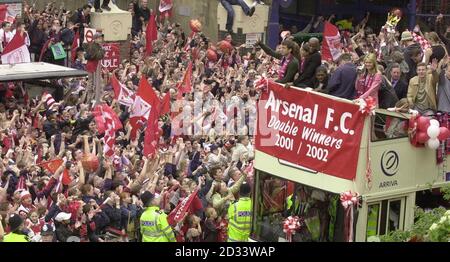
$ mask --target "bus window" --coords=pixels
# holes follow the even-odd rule
[[[389,206],[388,225],[388,229],[387,233],[393,231],[400,229],[401,206],[401,200],[396,200],[392,201],[389,201]]]
[[[271,242],[285,241],[286,234],[283,231],[283,221],[289,216],[298,216],[301,221],[301,227],[293,237],[292,241],[297,242],[316,242],[341,241],[343,225],[339,224],[342,220],[339,216],[342,214],[342,208],[339,201],[339,195],[327,192],[296,183],[262,172],[258,171],[256,178],[256,189],[253,225],[252,228],[252,238],[258,241]]]
[[[377,113],[373,118],[373,123],[372,142],[401,138],[408,137],[408,119]]]
[[[366,238],[369,239],[370,237],[382,235],[386,234],[392,231],[399,230],[403,230],[403,225],[405,212],[405,208],[406,198],[402,198],[400,199],[396,199],[384,200],[380,202],[372,203],[368,204],[367,223]]]
[[[378,202],[377,204],[373,204],[368,206],[367,227],[366,234],[367,238],[374,236],[377,236],[379,231],[378,230],[378,224],[380,209],[380,205]]]

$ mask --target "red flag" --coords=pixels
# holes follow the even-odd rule
[[[342,54],[342,50],[341,37],[338,28],[332,24],[328,22],[325,22],[324,32],[323,36],[324,35],[322,43],[322,59],[329,61],[337,61],[341,54]]]
[[[16,32],[16,33],[9,43],[5,47],[1,56],[1,60],[2,64],[30,63],[31,62],[30,58],[30,54],[27,47],[25,43],[26,36],[25,33],[21,32]]]
[[[1,6],[0,4],[0,22],[6,21],[7,11],[7,6],[6,4],[2,4]]]
[[[147,25],[146,32],[146,51],[145,55],[148,56],[152,55],[153,49],[152,45],[153,41],[157,40],[157,28],[155,14],[153,11],[150,16],[149,21]]]
[[[197,195],[198,191],[198,189],[197,189],[187,197],[177,205],[177,206],[168,216],[168,221],[169,225],[174,226],[178,223],[184,218],[185,214],[189,212],[191,205],[193,201]]]
[[[158,124],[158,117],[157,112],[151,112],[150,114],[145,133],[144,142],[143,154],[144,156],[148,156],[154,154],[156,151],[159,139],[161,134],[160,135]]]
[[[170,112],[170,105],[171,107],[170,100],[170,92],[167,92],[165,96],[164,96],[162,101],[161,104],[159,112],[160,112],[160,115],[162,115],[166,114]]]
[[[56,173],[57,169],[63,164],[63,160],[58,158],[59,159],[56,159],[40,163],[39,166],[47,170],[53,174]],[[72,181],[69,175],[69,173],[67,169],[64,169],[62,176],[60,178],[61,183],[64,185],[69,185],[71,182]]]
[[[71,48],[71,55],[72,61],[73,63],[76,59],[76,51],[79,46],[80,46],[79,42],[80,40],[79,29],[75,34],[73,42]]]
[[[8,4],[0,4],[0,23],[4,22],[5,21],[12,23],[16,22],[15,21],[15,17],[8,12]]]
[[[167,17],[171,17],[172,15],[173,0],[160,0],[159,10],[160,14],[160,21],[162,21]]]
[[[192,73],[193,65],[192,61],[190,61],[187,68],[182,81],[178,86],[178,98],[180,98],[184,93],[188,93],[192,91],[192,83],[191,85],[192,79]]]
[[[172,9],[173,5],[172,0],[160,0],[159,9],[160,13],[163,13]]]
[[[106,123],[106,119],[111,119],[112,123],[111,124],[113,127],[114,131],[121,129],[122,129],[122,124],[119,118],[115,112],[106,104],[102,104],[100,105],[96,105],[93,110],[94,119],[95,119],[97,126],[97,127],[99,134],[103,134],[108,128],[108,127]]]
[[[134,103],[131,109],[130,119],[130,123],[132,127],[132,131],[130,136],[133,141],[136,136],[136,131],[148,120],[151,112],[154,107],[156,114],[160,105],[159,99],[154,91],[152,87],[148,82],[144,75],[140,81],[138,90],[135,97]]]
[[[121,83],[120,83],[115,74],[114,73],[111,80],[111,84],[114,90],[115,99],[121,104],[126,106],[130,106],[133,104],[135,95],[134,94],[134,93]]]

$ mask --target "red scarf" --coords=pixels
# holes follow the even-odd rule
[[[281,62],[281,66],[279,70],[278,71],[278,79],[281,79],[285,77],[287,70],[287,68],[289,64],[292,60],[293,59],[293,55],[291,54],[288,56],[283,58]]]
[[[367,73],[366,72],[365,76],[360,78],[359,81],[359,88],[355,91],[357,91],[357,96],[358,98],[362,96],[367,90],[369,90],[372,85],[373,81],[374,81],[375,75],[371,75]]]

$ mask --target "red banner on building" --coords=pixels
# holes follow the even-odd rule
[[[101,45],[105,52],[104,58],[101,61],[102,68],[107,68],[108,71],[113,71],[113,70],[118,68],[120,63],[120,51],[119,44],[117,43],[106,43]]]
[[[258,108],[258,120],[256,140],[256,149],[278,158],[312,170],[345,179],[353,180],[356,174],[361,138],[364,125],[364,116],[359,110],[359,106],[324,97],[314,93],[295,89],[286,89],[282,86],[270,81],[267,92],[262,93]]]

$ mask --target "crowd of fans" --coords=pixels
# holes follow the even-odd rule
[[[89,93],[90,79],[78,78],[59,80],[65,91],[63,96],[55,96],[56,103],[44,95],[30,99],[20,83],[2,86],[0,109],[1,176],[0,187],[0,240],[11,240],[10,232],[15,233],[14,241],[76,241],[89,242],[118,241],[138,241],[142,239],[139,220],[149,203],[160,208],[160,212],[168,214],[193,192],[198,192],[187,215],[175,225],[170,225],[177,241],[227,241],[228,207],[242,194],[247,195],[253,184],[252,162],[254,158],[252,123],[260,90],[256,84],[258,77],[272,78],[288,87],[295,86],[351,100],[372,96],[380,108],[414,109],[423,114],[432,114],[437,111],[450,112],[450,70],[448,55],[450,48],[450,26],[446,26],[442,15],[437,16],[432,32],[423,32],[431,46],[425,50],[415,41],[411,32],[388,32],[379,28],[377,32],[368,26],[369,15],[358,26],[349,21],[336,23],[341,31],[343,53],[336,62],[322,61],[320,40],[313,36],[301,43],[294,41],[296,28],[289,32],[283,32],[281,42],[274,51],[259,40],[252,50],[236,45],[230,34],[225,38],[233,47],[229,53],[215,48],[217,60],[207,52],[214,44],[202,32],[192,36],[167,19],[158,20],[158,38],[153,44],[153,52],[146,57],[146,27],[152,14],[144,0],[139,3],[132,1],[127,9],[132,13],[131,48],[129,58],[123,60],[114,72],[102,71],[102,101],[110,105],[120,118],[124,129],[117,131],[113,158],[105,157],[103,153],[104,141],[98,132]],[[13,36],[17,26],[23,26],[29,37],[29,49],[33,59],[58,64],[63,62],[53,60],[49,46],[60,41],[70,50],[76,31],[89,26],[90,5],[71,12],[49,4],[45,10],[37,10],[25,4],[23,21],[14,24],[3,23],[0,32],[0,44],[4,46]],[[117,102],[110,84],[112,74],[131,91],[136,92],[142,77],[147,78],[161,100],[169,92],[172,109],[177,102],[184,101],[180,111],[174,110],[158,119],[162,134],[156,155],[143,156],[144,126],[139,130],[135,139],[131,137],[130,108]],[[193,111],[199,94],[202,104],[199,116],[188,117],[190,124],[200,126],[201,133],[193,135],[174,135],[172,131],[174,126],[173,118],[178,114]],[[180,96],[177,85],[183,80],[189,61],[193,61],[192,92]],[[243,112],[234,112],[234,119],[219,120],[221,115],[227,115],[227,101],[245,101]],[[308,25],[301,33],[321,33],[325,19],[321,16]],[[71,67],[86,69],[86,51],[80,46]],[[53,173],[40,164],[60,158],[62,163]],[[96,155],[100,166],[91,170],[85,157]],[[230,121],[234,129],[219,133],[215,127]],[[61,182],[65,172],[70,179],[66,183]],[[244,126],[237,127],[242,120]]]

